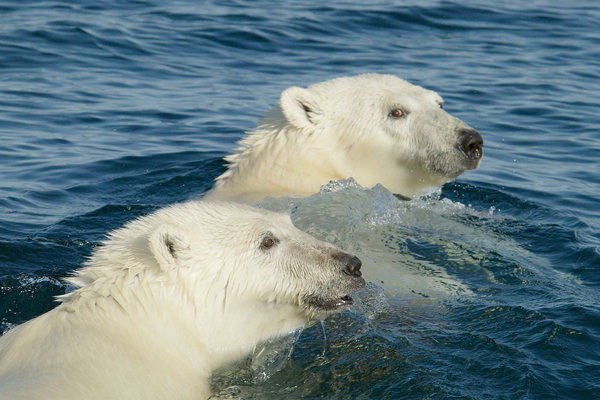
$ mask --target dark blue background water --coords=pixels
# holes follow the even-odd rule
[[[0,311],[1,331],[54,307],[53,297],[67,290],[58,280],[79,266],[109,230],[167,204],[195,198],[212,186],[213,179],[225,170],[221,159],[278,98],[281,91],[292,85],[304,86],[335,77],[369,72],[390,73],[439,92],[446,100],[445,109],[480,131],[485,139],[485,156],[481,168],[444,187],[443,197],[482,213],[491,208],[502,218],[486,229],[532,255],[528,260],[488,251],[482,259],[459,240],[452,241],[455,258],[439,251],[441,245],[418,242],[409,251],[436,264],[470,288],[476,296],[422,307],[417,304],[344,314],[326,320],[326,350],[319,325],[305,329],[288,363],[265,381],[253,380],[242,372],[214,380],[214,391],[241,397],[250,392],[267,398],[454,399],[600,399],[600,8],[595,1],[373,1],[294,1],[282,6],[266,1],[111,1],[49,2],[4,0],[0,4]],[[455,222],[478,230],[481,217],[462,214]]]

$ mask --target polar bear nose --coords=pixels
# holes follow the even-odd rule
[[[354,256],[350,257],[348,254],[349,259],[346,262],[344,273],[351,276],[357,277],[361,277],[362,275],[360,269],[362,265],[361,261],[358,257]]]
[[[477,160],[481,158],[483,154],[482,148],[484,143],[482,138],[480,134],[476,131],[472,129],[463,129],[458,132],[458,147],[468,159]]]

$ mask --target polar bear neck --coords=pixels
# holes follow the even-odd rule
[[[279,197],[292,193],[307,196],[319,191],[321,185],[331,180],[345,179],[351,172],[343,169],[344,160],[336,159],[332,153],[323,154],[323,149],[334,148],[336,144],[322,143],[328,135],[320,135],[316,132],[308,132],[291,125],[282,114],[281,108],[278,106],[270,110],[255,130],[238,142],[240,146],[235,152],[224,159],[229,163],[227,171],[217,178],[214,188],[205,195],[205,199],[232,200],[253,203],[261,200],[267,195]],[[313,143],[317,140],[322,142],[317,146]],[[255,186],[258,181],[261,187]]]

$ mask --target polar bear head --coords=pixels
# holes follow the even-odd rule
[[[236,153],[225,158],[230,163],[228,171],[218,178],[214,189],[208,193],[208,197],[249,201],[257,201],[267,195],[280,196],[295,192],[306,195],[317,192],[322,185],[330,181],[352,177],[363,186],[371,187],[379,183],[394,193],[410,197],[425,194],[451,180],[468,170],[477,168],[483,155],[483,141],[479,133],[443,110],[443,100],[438,94],[390,75],[367,74],[335,79],[303,88],[293,86],[282,93],[279,106],[271,110],[255,130],[240,142],[241,146]]]
[[[149,234],[149,247],[162,271],[176,270],[181,275],[187,273],[200,291],[194,292],[194,301],[198,304],[217,306],[220,313],[237,312],[248,307],[280,304],[297,308],[299,313],[311,318],[323,317],[329,313],[342,310],[354,302],[349,294],[363,287],[365,283],[360,271],[361,263],[359,259],[342,251],[330,244],[316,239],[295,227],[287,214],[276,213],[236,203],[193,202],[180,206],[172,207],[157,215],[157,219],[164,218],[161,224]]]
[[[409,83],[392,75],[367,74],[359,76],[335,79],[305,88],[292,87],[283,92],[280,102],[282,111],[288,121],[302,132],[326,140],[325,145],[345,171],[363,186],[372,186],[379,182],[394,193],[410,196],[421,194],[452,180],[468,170],[477,168],[483,155],[483,141],[479,133],[443,110],[443,100],[437,93]]]

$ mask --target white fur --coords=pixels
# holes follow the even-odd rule
[[[390,75],[365,74],[353,77],[340,78],[313,85],[307,88],[291,87],[282,93],[279,106],[270,110],[255,130],[242,139],[236,153],[225,158],[229,163],[228,170],[218,178],[213,189],[206,194],[206,199],[225,199],[253,203],[267,196],[279,197],[293,193],[307,196],[319,191],[320,186],[330,181],[353,177],[361,186],[372,187],[379,182],[394,193],[411,197],[426,193],[457,177],[468,169],[476,168],[480,161],[467,162],[465,156],[457,147],[458,131],[469,127],[440,108],[444,100],[436,93],[422,88]],[[389,114],[398,107],[406,113],[405,118],[395,119]]]
[[[81,270],[67,281],[78,289],[61,297],[59,306],[43,315],[13,329],[0,338],[0,399],[11,399],[204,399],[210,395],[208,379],[214,369],[248,354],[259,341],[285,333],[305,323],[309,319],[330,313],[314,304],[335,300],[364,286],[363,278],[344,273],[343,257],[350,257],[329,244],[317,240],[293,226],[288,216],[234,203],[193,202],[173,206],[137,220],[112,233]],[[265,237],[273,239],[274,245],[267,248],[262,245]]]

